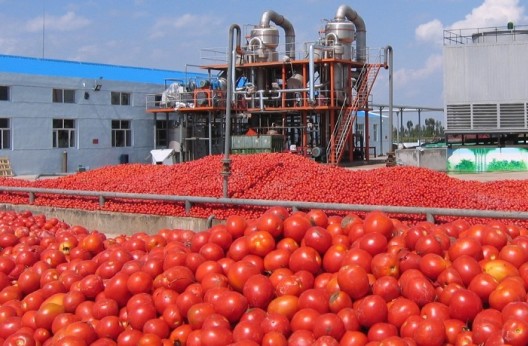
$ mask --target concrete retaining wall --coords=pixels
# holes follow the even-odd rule
[[[12,210],[17,212],[26,211],[30,211],[35,214],[43,214],[50,218],[54,217],[65,222],[70,225],[81,225],[90,230],[97,230],[108,235],[115,235],[124,234],[131,235],[135,233],[142,232],[153,234],[164,228],[177,229],[188,229],[198,232],[207,229],[207,219],[186,217],[157,216],[152,215],[125,213],[117,213],[98,211],[86,211],[74,209],[70,209],[24,205],[0,204],[0,210]],[[222,220],[213,220],[211,224],[218,224]]]
[[[410,149],[402,149],[396,150],[396,162],[398,165],[413,166],[427,168],[443,172],[447,172],[447,148],[414,148]]]

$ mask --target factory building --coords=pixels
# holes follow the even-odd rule
[[[146,113],[146,100],[150,94],[160,94],[166,87],[164,80],[188,80],[194,78],[194,74],[175,71],[57,60],[0,55],[0,157],[9,160],[14,175],[37,175],[75,172],[80,169],[88,169],[128,162],[151,162],[150,152],[161,140],[155,130],[167,126],[162,121],[157,125],[151,115]]]

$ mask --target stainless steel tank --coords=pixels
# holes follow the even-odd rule
[[[279,32],[277,28],[273,27],[256,27],[251,30],[251,36],[249,42],[249,47],[255,54],[254,59],[259,62],[263,62],[278,61],[278,53],[275,51],[279,44]]]
[[[351,59],[352,55],[352,44],[354,41],[356,32],[355,27],[353,23],[349,21],[340,21],[331,21],[326,24],[325,29],[325,36],[329,42],[329,46],[334,46],[334,57],[341,59]],[[336,37],[338,41],[335,41]],[[334,42],[331,42],[333,38]]]

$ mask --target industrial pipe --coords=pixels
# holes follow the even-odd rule
[[[330,50],[333,48],[317,44],[312,43],[309,47],[309,82],[308,80],[309,87],[308,85],[309,93],[309,103],[312,105],[316,104],[315,103],[315,80],[314,82],[315,74],[315,61],[314,48],[317,47],[318,49],[325,50]]]
[[[229,30],[229,47],[228,54],[227,75],[228,75],[227,82],[227,97],[226,108],[225,131],[225,140],[224,157],[222,161],[223,191],[224,198],[228,198],[228,182],[231,171],[231,161],[229,156],[231,147],[231,111],[234,95],[233,90],[235,82],[235,54],[242,53],[241,46],[241,28],[236,24],[232,24]],[[236,48],[233,47],[233,41],[235,32],[236,30]]]
[[[260,25],[261,28],[270,28],[270,21],[272,21],[276,24],[284,29],[285,33],[285,43],[286,53],[290,59],[295,60],[295,34],[294,29],[291,23],[283,16],[272,10],[270,10],[263,13],[261,18]]]
[[[355,26],[357,34],[356,37],[356,61],[364,63],[367,61],[366,29],[365,21],[358,15],[359,14],[347,5],[341,5],[338,9],[336,13],[335,19],[338,20],[343,21],[346,19],[350,20]]]
[[[393,49],[389,44],[385,49],[385,66],[387,66],[389,70],[389,120],[388,118],[389,128],[388,140],[390,146],[389,153],[392,153],[393,149],[393,93],[394,95],[393,86]]]

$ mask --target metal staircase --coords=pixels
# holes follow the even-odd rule
[[[378,64],[367,64],[362,69],[352,90],[352,101],[351,106],[345,107],[346,101],[346,97],[339,114],[327,148],[327,163],[338,164],[341,159],[349,137],[351,133],[352,127],[357,115],[357,111],[368,107],[368,99],[373,85],[376,79],[382,65]]]

